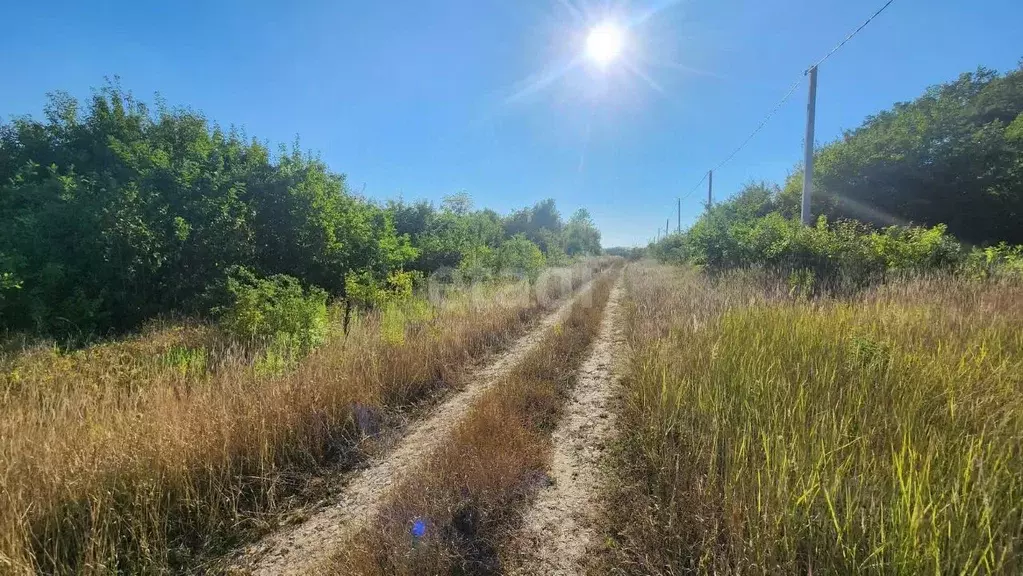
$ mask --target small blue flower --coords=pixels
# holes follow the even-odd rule
[[[414,521],[411,528],[411,533],[413,537],[417,539],[423,537],[426,532],[427,526],[425,521],[417,518]]]

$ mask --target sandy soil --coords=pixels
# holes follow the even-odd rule
[[[548,485],[542,489],[524,516],[520,531],[509,544],[506,573],[522,575],[572,575],[585,573],[585,564],[600,545],[601,494],[605,479],[601,466],[602,459],[613,438],[615,405],[620,397],[619,380],[613,368],[623,340],[618,319],[622,290],[620,280],[612,291],[592,353],[580,369],[579,376],[565,414],[552,437],[554,447]]]
[[[448,436],[478,398],[496,382],[502,378],[538,344],[546,331],[567,314],[575,299],[568,299],[559,309],[545,317],[538,326],[515,342],[509,350],[497,356],[494,360],[466,379],[471,384],[453,394],[423,420],[409,427],[406,434],[389,453],[367,467],[353,474],[337,500],[332,505],[314,512],[304,522],[284,528],[240,550],[227,569],[228,574],[281,575],[301,575],[314,573],[345,538],[375,516],[391,486],[399,484],[405,472],[413,468],[424,457],[432,453]],[[585,286],[577,292],[577,297],[587,297],[590,286]]]

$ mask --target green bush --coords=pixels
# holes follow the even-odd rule
[[[868,117],[861,126],[818,148],[815,159],[813,214],[826,214],[830,219],[854,218],[882,226],[895,221],[909,221],[930,226],[945,223],[953,236],[978,245],[1023,242],[1023,227],[1019,226],[1023,211],[1023,120],[1023,66],[1003,75],[982,68],[930,89],[911,102],[902,102]],[[790,201],[797,207],[801,186],[791,187]],[[795,170],[796,182],[802,178],[802,170]]]
[[[342,175],[296,145],[275,155],[264,145],[233,130],[223,131],[199,113],[188,109],[150,108],[114,83],[99,90],[83,104],[60,92],[51,96],[43,121],[20,116],[0,123],[0,223],[0,320],[2,328],[48,334],[62,340],[105,336],[135,329],[152,318],[165,315],[205,315],[212,310],[201,294],[233,266],[244,266],[264,276],[286,274],[340,297],[343,279],[352,272],[370,271],[380,279],[414,259],[418,251],[394,227],[393,216],[383,207],[351,191]]]
[[[346,278],[346,292],[349,302],[356,307],[364,309],[371,309],[383,307],[390,303],[399,303],[407,300],[412,297],[414,287],[420,284],[423,280],[423,274],[418,271],[394,271],[382,282],[378,281],[373,275],[367,272],[358,274],[353,274]]]
[[[475,246],[466,252],[458,266],[459,278],[463,281],[469,283],[485,282],[491,279],[493,275],[493,270],[496,264],[496,255],[495,250],[487,246]]]
[[[813,278],[811,285],[800,280],[800,293],[805,292],[808,285],[819,289],[859,288],[881,280],[892,274],[943,271],[985,277],[993,275],[1023,275],[1023,247],[1000,246],[970,250],[947,233],[946,227],[940,224],[932,227],[892,226],[880,229],[852,220],[829,221],[822,215],[813,226],[806,226],[774,209],[778,201],[764,185],[749,185],[733,199],[716,206],[703,216],[686,233],[670,235],[650,247],[651,253],[661,261],[693,263],[713,272],[739,268],[764,268],[792,278]]]
[[[513,237],[501,245],[498,254],[498,268],[505,273],[512,273],[524,275],[529,279],[530,283],[535,283],[546,263],[545,258],[539,247],[523,235],[519,234]]]
[[[976,248],[969,253],[966,259],[965,269],[968,275],[977,278],[985,278],[997,276],[1008,276],[1023,277],[1023,245],[1011,246],[1005,243],[1001,243],[997,245],[984,248]]]
[[[275,275],[268,278],[261,278],[245,268],[234,268],[228,277],[226,286],[230,303],[220,309],[220,325],[231,336],[244,343],[264,347],[272,347],[279,353],[292,350],[304,354],[323,343],[328,332],[327,293],[315,286],[305,290],[295,278],[284,275]]]

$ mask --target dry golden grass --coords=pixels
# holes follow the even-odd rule
[[[29,350],[0,364],[0,573],[113,574],[180,570],[246,536],[264,529],[311,473],[327,465],[342,466],[360,457],[360,441],[386,423],[387,411],[431,398],[439,390],[457,383],[458,373],[524,331],[532,318],[554,307],[554,301],[577,288],[602,262],[589,262],[574,269],[551,273],[533,290],[524,284],[502,285],[451,297],[432,307],[423,319],[394,325],[372,315],[355,322],[347,339],[336,333],[326,344],[295,366],[273,375],[260,371],[251,358],[216,343],[204,326],[172,328],[66,355],[47,349]]]
[[[650,266],[635,268],[627,275],[626,334],[633,353],[617,463],[622,482],[613,495],[608,572],[642,574],[719,573],[1019,574],[1023,562],[1023,286],[1010,282],[974,282],[937,277],[903,280],[851,298],[808,300],[790,298],[785,290],[764,291],[765,284],[747,272],[710,280],[693,271]]]
[[[381,513],[338,551],[325,573],[350,574],[433,574],[492,573],[500,570],[498,544],[511,528],[519,505],[543,482],[550,449],[550,436],[575,378],[575,374],[599,328],[605,304],[617,274],[612,272],[595,282],[591,293],[582,295],[572,307],[567,318],[548,333],[539,346],[478,401],[443,448],[428,457],[395,488]]]

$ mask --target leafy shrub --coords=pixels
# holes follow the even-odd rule
[[[507,273],[521,274],[528,278],[531,283],[535,283],[541,271],[545,265],[545,258],[539,247],[520,233],[501,245],[498,255],[498,265],[500,270]]]
[[[422,282],[423,276],[421,272],[415,271],[392,271],[388,276],[386,282],[386,288],[388,297],[392,299],[403,300],[407,300],[412,297],[414,288]]]
[[[469,283],[485,282],[491,279],[493,274],[493,270],[496,265],[496,256],[495,251],[486,246],[478,246],[467,252],[464,256],[458,267],[459,276],[462,281]]]
[[[954,236],[972,243],[1023,242],[1023,228],[1019,225],[1023,210],[1023,120],[1023,66],[1003,75],[982,68],[930,89],[911,102],[902,102],[867,118],[863,124],[817,150],[814,175],[815,188],[813,214],[827,214],[829,219],[854,218],[882,226],[894,221],[910,221],[931,226],[945,222]],[[799,186],[792,190],[792,200],[798,201]]]
[[[867,240],[888,269],[903,270],[946,270],[955,268],[963,262],[965,254],[962,245],[946,233],[946,225],[940,224],[931,228],[917,227],[903,227],[891,226],[878,233],[869,233]]]
[[[297,279],[284,275],[275,275],[268,278],[260,278],[247,269],[238,267],[232,270],[227,281],[227,289],[231,302],[220,310],[220,324],[229,335],[245,343],[268,347],[272,344],[275,349],[292,349],[306,353],[321,344],[326,338],[328,326],[328,317],[326,305],[327,294],[321,289],[314,287],[304,290]]]
[[[997,245],[984,248],[978,248],[971,251],[967,257],[965,267],[968,275],[979,278],[986,278],[994,276],[1010,276],[1023,277],[1023,245],[1011,246],[1003,242]]]
[[[244,266],[266,276],[284,273],[339,297],[344,287],[339,281],[354,271],[371,271],[381,278],[413,259],[417,252],[405,236],[397,234],[387,209],[350,191],[343,176],[296,146],[275,156],[263,145],[232,130],[224,132],[196,111],[158,107],[151,109],[115,84],[102,88],[81,105],[66,94],[53,94],[42,122],[24,116],[0,124],[0,220],[6,224],[0,228],[0,325],[9,329],[40,332],[60,338],[99,336],[135,329],[157,315],[206,315],[212,309],[200,295],[232,266]]]
[[[422,273],[417,271],[392,271],[383,282],[378,281],[370,272],[350,275],[346,280],[346,294],[351,304],[364,309],[372,309],[384,306],[392,302],[400,302],[411,298],[415,287],[423,281]]]
[[[414,296],[414,289],[424,281],[420,271],[395,271],[390,274],[384,282],[377,282],[370,274],[360,274],[347,279],[347,292],[350,304],[362,309],[379,311],[380,317],[381,334],[385,340],[393,344],[400,344],[404,342],[406,325],[410,322],[423,320],[431,316],[432,310],[427,300]]]
[[[1004,245],[970,251],[947,233],[946,227],[940,224],[932,227],[894,226],[876,229],[867,224],[850,220],[829,221],[822,215],[813,226],[804,226],[797,220],[771,210],[771,199],[765,200],[763,185],[750,185],[734,199],[715,207],[702,217],[686,233],[670,235],[651,247],[651,251],[660,261],[693,263],[713,272],[737,268],[762,267],[787,275],[799,288],[794,291],[803,294],[808,289],[860,288],[895,273],[912,272],[965,272],[974,276],[985,277],[995,274],[1020,274],[1023,270],[1023,248]]]

